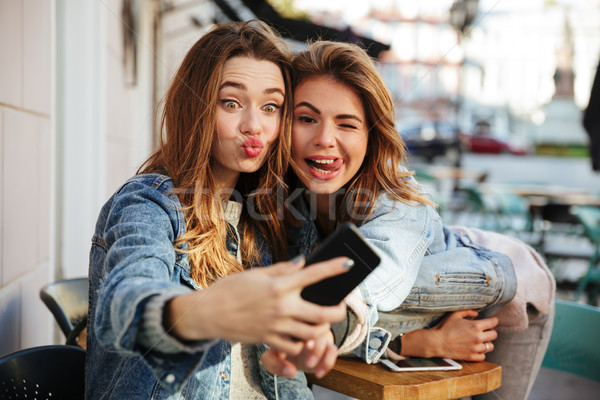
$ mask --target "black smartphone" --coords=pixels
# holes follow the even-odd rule
[[[334,232],[306,258],[306,266],[338,257],[344,256],[353,260],[354,264],[349,271],[333,277],[328,278],[306,287],[302,290],[301,295],[305,300],[321,305],[337,305],[380,264],[380,258],[375,249],[367,243],[354,224],[348,222]]]

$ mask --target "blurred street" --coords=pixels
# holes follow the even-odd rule
[[[487,182],[494,183],[537,183],[562,186],[570,188],[586,190],[595,193],[600,193],[600,173],[594,173],[591,168],[591,164],[589,158],[573,158],[529,155],[525,156],[515,156],[508,154],[496,155],[474,154],[464,154],[462,166],[467,169],[474,169],[488,172]]]
[[[600,193],[600,173],[594,173],[591,168],[591,164],[589,158],[574,158],[532,155],[518,156],[507,154],[496,155],[465,153],[462,157],[461,167],[468,170],[487,173],[486,183],[508,184],[540,184],[561,186],[573,189],[579,189],[596,193]],[[417,169],[427,167],[422,160],[416,158],[410,160],[409,167]]]

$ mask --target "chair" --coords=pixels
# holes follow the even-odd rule
[[[584,230],[584,235],[589,239],[592,244],[594,249],[589,261],[589,266],[585,275],[579,282],[578,287],[576,291],[574,300],[577,301],[584,291],[589,283],[595,283],[596,285],[592,291],[588,300],[589,304],[595,305],[598,296],[600,281],[600,206],[577,206],[572,208],[572,214],[582,223]]]
[[[593,248],[585,237],[584,228],[581,222],[572,212],[574,208],[571,204],[545,199],[540,199],[531,203],[531,210],[534,221],[535,230],[541,234],[538,246],[535,247],[545,259],[551,271],[556,278],[558,285],[570,285],[574,280],[579,282],[579,277],[574,277],[569,271],[570,260],[582,260],[589,261],[593,254]]]
[[[453,213],[452,220],[452,225],[464,225],[485,230],[499,231],[501,224],[498,208],[491,196],[484,194],[478,186],[462,186],[455,189],[451,208]]]
[[[67,338],[67,344],[76,345],[78,335],[85,327],[87,322],[88,304],[88,278],[76,278],[72,279],[63,280],[48,284],[40,290],[40,298],[53,314],[61,330]]]
[[[85,367],[86,351],[73,346],[59,345],[51,345],[30,348],[11,353],[0,358],[0,399],[42,399],[46,400],[59,399],[69,400],[74,399],[80,400],[84,398],[85,378]]]
[[[563,300],[556,300],[556,310],[554,324],[551,338],[542,365],[544,367],[568,372],[600,382],[600,346],[598,346],[598,334],[600,330],[600,308]]]

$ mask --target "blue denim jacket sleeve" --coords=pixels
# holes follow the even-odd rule
[[[433,320],[443,312],[469,308],[487,309],[480,315],[490,315],[513,297],[516,290],[516,280],[511,262],[506,256],[460,240],[443,226],[441,219],[432,207],[424,205],[414,206],[394,201],[386,194],[379,196],[377,209],[372,217],[358,228],[368,241],[380,251],[381,263],[360,286],[370,317],[371,333],[364,343],[353,352],[368,362],[375,362],[381,352],[375,351],[376,345],[384,342],[381,337],[372,338],[375,325],[385,331],[389,326],[382,323],[380,312],[408,310],[430,313]],[[459,279],[462,284],[450,286]],[[444,283],[450,280],[450,285]]]
[[[435,224],[442,224],[438,215],[432,207],[427,205],[411,205],[395,201],[386,194],[381,194],[376,209],[372,217],[364,224],[359,227],[360,231],[370,244],[376,248],[381,258],[379,266],[361,283],[360,288],[370,313],[370,322],[373,326],[378,320],[377,310],[388,311],[397,308],[404,300],[409,293],[416,279],[422,260],[434,240]]]
[[[131,180],[122,187],[102,211],[96,229],[95,242],[106,250],[103,265],[96,265],[91,261],[90,269],[101,268],[101,285],[97,300],[94,325],[94,333],[99,343],[105,350],[141,356],[164,386],[176,391],[182,386],[189,374],[201,360],[206,350],[212,345],[214,341],[203,341],[185,344],[166,336],[161,326],[161,315],[149,321],[146,308],[149,300],[158,296],[165,301],[172,297],[193,290],[182,285],[176,266],[177,256],[173,246],[174,239],[182,234],[185,228],[177,222],[181,220],[176,214],[181,212],[178,202],[172,197],[141,181]],[[164,302],[155,307],[160,311]],[[90,270],[91,276],[100,272]]]

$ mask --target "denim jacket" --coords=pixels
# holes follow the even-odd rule
[[[90,253],[90,300],[87,344],[86,399],[228,399],[231,372],[230,343],[224,340],[210,340],[184,343],[165,332],[161,320],[163,305],[171,298],[195,290],[202,290],[190,276],[190,268],[187,255],[174,251],[173,242],[185,232],[185,220],[178,197],[171,193],[173,183],[169,177],[155,174],[134,176],[120,188],[102,208],[97,223]],[[227,237],[227,249],[232,254],[237,254],[237,241],[232,237]],[[271,389],[266,394],[268,398],[275,398]]]
[[[379,266],[361,283],[360,288],[369,318],[369,326],[366,337],[352,352],[367,363],[376,363],[384,354],[390,339],[401,333],[423,328],[437,322],[445,312],[471,308],[486,310],[479,315],[492,315],[503,305],[512,299],[516,292],[516,278],[512,262],[506,255],[493,252],[444,227],[438,213],[429,205],[410,205],[394,200],[384,193],[378,197],[374,212],[358,229],[371,245],[376,248],[381,258]],[[304,196],[296,191],[289,211],[302,224],[290,227],[294,243],[290,248],[290,257],[310,253],[319,241],[319,234]],[[278,377],[279,385],[275,382],[282,399],[311,399],[313,394],[305,391],[306,379],[297,377],[293,380]],[[273,376],[266,373],[262,377],[263,388],[273,386]],[[291,395],[285,398],[282,393]]]
[[[383,353],[382,346],[387,343],[386,336],[380,334],[382,314],[403,313],[413,315],[405,321],[395,321],[395,328],[401,328],[398,334],[425,327],[446,312],[470,308],[485,310],[480,315],[492,315],[516,295],[516,278],[512,262],[508,256],[490,250],[471,242],[465,235],[459,235],[444,226],[437,212],[430,205],[410,205],[393,199],[385,192],[378,197],[374,211],[358,229],[368,242],[377,249],[381,259],[379,266],[361,283],[360,290],[368,311],[370,326],[368,336],[354,353],[369,363],[376,362]],[[318,232],[303,196],[298,196],[292,210],[304,224],[299,227],[291,227],[295,244],[290,251],[290,256],[308,253],[318,239]]]
[[[391,332],[395,338],[398,334],[433,325],[447,312],[470,308],[480,310],[480,317],[495,315],[501,306],[509,302],[516,295],[516,277],[512,262],[507,255],[492,251],[471,241],[464,235],[459,235],[443,225],[440,217],[432,207],[427,205],[415,206],[392,200],[386,193],[379,196],[377,207],[372,217],[358,228],[367,240],[379,250],[382,261],[360,286],[370,317],[370,322]]]

